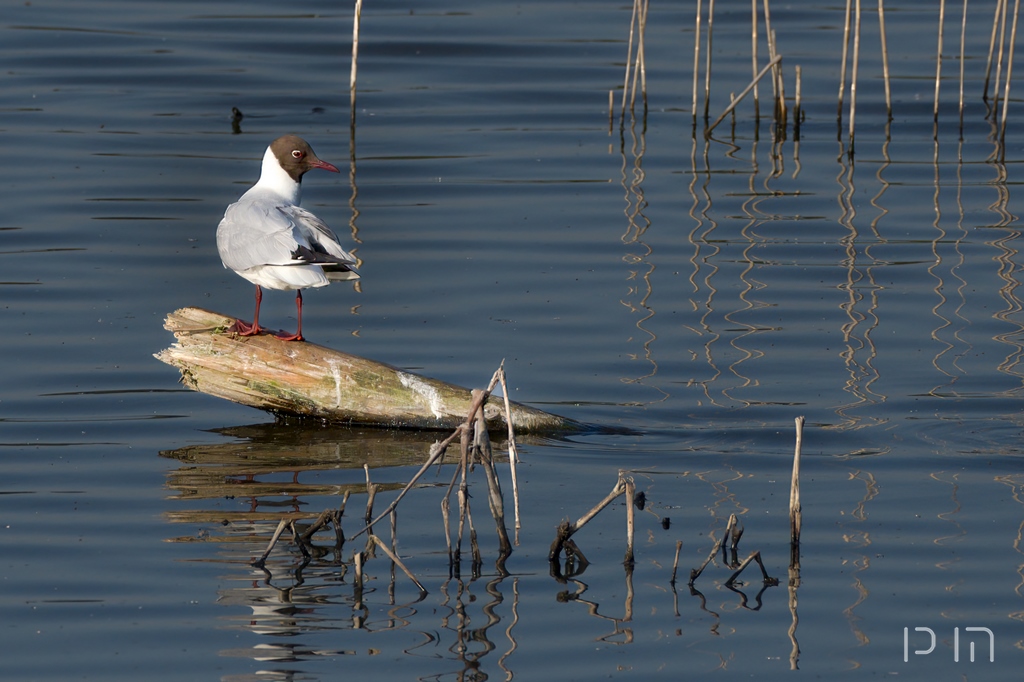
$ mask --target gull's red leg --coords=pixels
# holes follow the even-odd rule
[[[303,341],[305,340],[302,334],[302,300],[301,289],[298,289],[296,296],[297,318],[298,321],[296,334],[290,335],[284,335],[286,334],[277,335],[277,338],[287,341]]]
[[[256,285],[254,321],[251,325],[239,320],[233,325],[231,330],[242,336],[250,336],[259,334],[262,330],[258,323],[258,319],[262,298],[262,291],[260,286]]]

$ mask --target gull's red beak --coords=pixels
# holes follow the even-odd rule
[[[311,160],[312,162],[312,168],[318,168],[326,170],[332,172],[336,173],[340,173],[339,169],[335,166],[327,162],[323,161],[318,158],[315,158]]]

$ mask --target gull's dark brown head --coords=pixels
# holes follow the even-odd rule
[[[337,173],[339,169],[333,165],[321,160],[317,157],[308,143],[300,137],[293,135],[285,135],[272,142],[269,147],[280,165],[296,183],[300,183],[302,177],[307,171],[318,168]]]

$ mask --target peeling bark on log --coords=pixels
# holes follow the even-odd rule
[[[164,327],[174,333],[177,342],[154,357],[181,370],[182,383],[195,390],[279,415],[315,419],[330,423],[418,429],[453,429],[464,422],[472,399],[469,389],[401,370],[389,365],[305,342],[285,342],[267,333],[245,338],[227,331],[236,319],[199,308],[182,308],[168,315]],[[589,430],[581,423],[514,402],[511,406],[513,423],[517,432],[560,432]],[[502,398],[489,397],[484,409],[489,429],[506,429]]]

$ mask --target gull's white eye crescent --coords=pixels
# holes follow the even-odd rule
[[[304,154],[301,150],[293,150],[291,154],[292,154],[293,158],[298,159],[299,159],[303,158]]]

